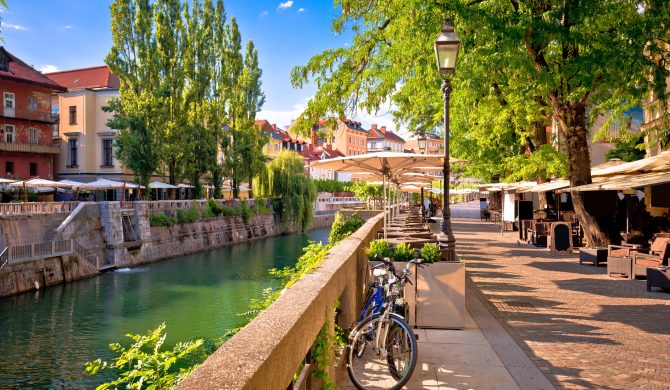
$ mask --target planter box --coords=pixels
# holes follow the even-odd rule
[[[417,269],[415,266],[412,271],[416,277],[414,286],[408,286],[406,293],[410,313],[408,321],[411,326],[419,328],[454,329],[463,329],[465,316],[465,264],[458,262],[436,262]],[[414,287],[416,288],[416,295],[412,294]]]

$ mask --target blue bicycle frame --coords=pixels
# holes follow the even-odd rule
[[[374,314],[379,314],[383,305],[385,302],[385,296],[383,287],[376,281],[371,288],[374,288],[374,293],[370,294],[361,313],[359,314],[358,322],[360,322],[369,315]],[[371,307],[371,311],[367,311],[370,309]]]

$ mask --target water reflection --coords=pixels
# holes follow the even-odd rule
[[[275,237],[168,260],[137,268],[123,269],[79,282],[57,286],[0,300],[0,388],[92,388],[104,378],[88,378],[83,371],[85,362],[100,357],[109,357],[108,343],[122,341],[124,333],[142,333],[157,326],[164,320],[167,325],[167,344],[199,337],[218,338],[228,329],[241,325],[244,321],[235,314],[246,310],[249,299],[255,296],[264,288],[275,283],[266,271],[273,266],[279,268],[293,264],[309,240],[327,241],[328,229],[320,229],[301,235]]]

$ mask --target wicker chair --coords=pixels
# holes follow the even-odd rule
[[[634,274],[632,270],[632,260],[631,255],[635,253],[642,252],[643,250],[639,244],[623,244],[619,245],[608,245],[607,268],[608,277],[614,274],[620,274],[630,279],[634,278]]]
[[[668,265],[667,261],[670,254],[670,238],[666,237],[657,237],[654,241],[651,246],[648,254],[637,252],[633,252],[632,259],[632,271],[633,273],[632,278],[639,276],[646,276],[646,268],[651,267],[658,267],[662,265]]]

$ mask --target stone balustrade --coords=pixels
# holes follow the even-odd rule
[[[76,208],[78,202],[25,202],[23,203],[0,203],[0,215],[18,215],[41,214],[64,213],[69,213]]]
[[[354,322],[362,300],[367,278],[367,258],[364,251],[384,222],[381,213],[369,220],[355,233],[335,246],[317,270],[305,276],[287,290],[276,301],[208,358],[200,367],[179,385],[178,389],[265,389],[270,388],[283,389],[288,388],[327,319],[332,326],[335,301],[340,301],[338,321],[341,326],[346,328]]]

